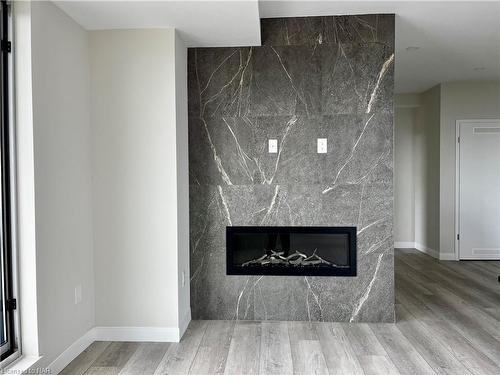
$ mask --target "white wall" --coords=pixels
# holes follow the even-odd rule
[[[88,36],[86,32],[68,16],[50,2],[31,2],[32,91],[36,238],[37,286],[39,349],[43,357],[41,366],[47,365],[65,349],[94,325],[94,279],[93,275],[91,210],[92,206],[90,153]],[[75,305],[74,289],[79,283],[82,287],[83,295],[82,303]]]
[[[455,185],[456,151],[456,121],[463,119],[485,119],[500,118],[500,81],[470,82],[460,82],[444,83],[421,94],[401,95],[396,96],[395,133],[395,218],[395,243],[412,242],[410,217],[414,217],[414,241],[423,247],[435,250],[434,255],[444,259],[455,259]],[[408,137],[412,137],[413,157],[412,155],[413,171],[412,176],[407,175],[409,148]],[[414,212],[409,215],[411,197],[414,194]],[[414,109],[415,95],[420,101]],[[413,134],[408,128],[413,120]],[[411,187],[410,179],[413,179],[413,193]],[[415,116],[411,117],[412,110]]]
[[[438,258],[439,240],[439,135],[440,119],[440,85],[420,94],[400,94],[395,97],[395,247],[414,247]]]
[[[440,188],[440,236],[439,241],[441,254],[448,254],[450,258],[454,252],[455,242],[455,193],[456,143],[456,120],[467,119],[483,119],[500,118],[500,82],[456,82],[441,84],[441,109],[440,160]]]
[[[90,33],[92,113],[92,143],[94,190],[94,233],[96,296],[96,326],[131,327],[156,327],[179,332],[179,285],[182,275],[179,271],[179,264],[183,267],[187,276],[187,228],[179,226],[178,222],[186,224],[187,207],[178,207],[178,200],[185,206],[187,191],[177,190],[177,179],[182,187],[186,182],[186,150],[177,150],[176,139],[187,145],[187,128],[183,128],[187,111],[183,102],[176,105],[176,94],[185,101],[185,87],[176,88],[175,69],[184,74],[185,52],[179,42],[178,50],[184,51],[176,63],[176,38],[174,29],[152,30],[132,30],[94,31]],[[185,287],[181,293],[183,309],[187,292]],[[185,257],[177,255],[180,250]]]
[[[436,256],[439,249],[439,174],[440,168],[439,153],[440,102],[440,86],[435,86],[420,95],[421,102],[416,111],[413,148],[413,161],[415,208],[415,241],[418,247],[426,250]]]
[[[395,166],[394,171],[395,199],[394,238],[397,246],[410,246],[415,240],[415,208],[413,158],[413,151],[414,131],[416,111],[419,105],[419,96],[410,94],[400,94],[395,96]]]
[[[72,359],[93,339],[110,339],[116,331],[93,327],[122,327],[125,339],[175,341],[181,336],[190,320],[189,276],[187,110],[187,48],[173,29],[87,32],[50,2],[23,2],[15,4],[16,103],[20,267],[23,276],[20,280],[23,354],[31,358],[17,363],[15,371],[37,362],[36,367],[51,366],[56,372]],[[75,288],[82,285],[83,301],[75,305]]]
[[[17,188],[17,237],[19,288],[19,310],[20,316],[22,351],[24,356],[30,357],[36,361],[39,356],[38,338],[37,299],[37,290],[36,279],[37,275],[36,252],[35,207],[34,173],[33,139],[33,116],[31,42],[31,2],[13,2],[15,16],[13,20],[14,32],[14,45],[17,47],[13,49],[15,68],[15,115],[17,174],[16,178]]]
[[[190,302],[190,282],[189,259],[189,175],[188,152],[188,119],[187,64],[187,49],[183,41],[176,31],[175,42],[175,63],[176,113],[177,187],[177,221],[178,237],[179,303],[179,326],[181,333],[186,329],[191,317]]]

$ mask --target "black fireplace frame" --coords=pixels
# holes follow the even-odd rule
[[[340,276],[353,277],[357,276],[357,243],[356,239],[357,235],[357,227],[295,226],[226,226],[226,275],[254,275],[259,276],[263,275],[278,276],[305,276],[303,269],[276,267],[248,266],[243,267],[234,264],[233,259],[233,252],[229,250],[235,248],[235,234],[248,233],[267,233],[270,231],[289,233],[326,234],[347,234],[349,238],[349,246],[350,250],[349,257],[349,266],[344,268],[316,268],[312,267],[307,269],[307,276]]]

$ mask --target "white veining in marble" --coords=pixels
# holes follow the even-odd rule
[[[311,317],[309,301],[309,295],[312,294],[320,312],[320,318],[323,313],[323,310],[318,296],[314,291],[312,288],[307,276],[304,276],[304,279],[307,284],[306,304],[307,304],[308,317],[309,321],[311,321]]]
[[[387,72],[391,64],[393,64],[394,58],[394,52],[384,63],[380,72],[378,76],[378,78],[374,88],[370,97],[370,101],[368,103],[366,113],[370,113],[371,112],[373,103],[375,99],[380,86],[380,84]]]
[[[322,193],[325,194],[329,192],[334,189],[337,183],[338,179],[342,172],[353,158],[357,147],[367,128],[371,121],[375,115],[376,114],[372,114],[368,119],[365,124],[360,134],[356,140],[353,146],[350,154],[343,165],[342,165],[338,171],[334,180],[332,186],[329,187],[323,190]]]
[[[276,203],[276,199],[278,195],[279,191],[279,185],[276,185],[275,188],[274,194],[272,198],[271,202],[268,208],[266,213],[262,219],[260,223],[262,225],[266,223],[268,219],[271,214]]]
[[[290,131],[297,121],[297,116],[292,116],[290,120],[287,123],[286,127],[279,144],[279,148],[278,153],[275,164],[274,170],[270,178],[268,179],[267,179],[264,174],[264,183],[270,185],[272,184],[278,170],[280,159],[285,145],[286,139],[289,134]]]
[[[229,225],[232,225],[232,222],[230,214],[228,205],[224,196],[222,188],[219,184],[218,186],[218,189],[221,200],[221,201],[223,205],[225,216]]]
[[[381,253],[378,257],[378,258],[373,276],[370,281],[366,289],[361,297],[358,302],[349,320],[350,322],[354,322],[361,310],[365,302],[366,302],[370,295],[370,293],[377,278],[377,277],[382,259],[385,253]]]

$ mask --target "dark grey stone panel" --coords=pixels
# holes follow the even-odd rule
[[[304,46],[264,46],[254,48],[253,61],[252,66],[253,70],[250,100],[250,110],[249,115],[255,116],[262,115],[305,114],[310,115],[321,113],[321,65],[320,56],[316,51],[316,47]]]
[[[200,48],[188,50],[188,112],[190,116],[204,117],[204,118],[224,116],[242,116],[248,114],[248,96],[250,92],[250,84],[252,77],[252,47],[240,48]]]
[[[378,15],[334,16],[302,17],[278,18],[267,18],[261,20],[261,33],[262,45],[282,46],[285,45],[312,45],[366,42],[364,43],[373,42],[389,45],[392,49],[394,45],[394,15],[380,14]]]
[[[190,118],[189,124],[190,144],[190,175],[192,184],[230,184],[237,185],[260,184],[293,184],[314,185],[321,184],[327,189],[338,183],[357,183],[374,173],[385,165],[389,180],[392,176],[390,161],[392,146],[392,114],[379,112],[370,114],[329,115],[319,116],[294,116],[222,117],[204,119]],[[328,138],[330,151],[326,154],[317,154],[316,146],[317,138]],[[280,152],[276,154],[268,154],[267,143],[270,138],[278,139]]]
[[[394,15],[375,14],[373,15],[339,16],[332,16],[322,17],[323,21],[323,44],[352,43],[376,43],[383,44],[392,49],[394,48]]]
[[[372,113],[378,111],[393,112],[393,101],[392,101],[394,82],[393,78],[394,56],[392,49],[383,44],[375,43],[365,44],[361,43],[339,44],[337,49],[326,46],[318,47],[321,58],[322,90],[322,113],[338,114],[343,113]]]
[[[281,46],[313,45],[322,43],[323,36],[324,22],[323,17],[292,17],[290,18],[273,18],[261,19],[261,35],[262,45]]]
[[[368,181],[362,184],[340,185],[328,193],[323,194],[320,187],[275,185],[269,186],[256,185],[248,186],[192,186],[190,199],[191,209],[191,278],[193,318],[198,319],[258,319],[352,321],[376,321],[383,317],[383,322],[393,319],[391,307],[393,302],[392,235],[392,186]],[[226,225],[339,225],[356,226],[358,230],[358,276],[353,278],[309,277],[286,277],[226,276],[225,271],[225,229]],[[365,307],[366,301],[374,298],[385,302],[369,308]],[[388,289],[379,286],[388,284]]]
[[[350,43],[337,45],[305,46],[272,46],[237,48],[212,48],[190,49],[189,54],[189,116],[204,118],[259,116],[338,114],[359,113],[372,113],[378,111],[393,112],[392,104],[394,55],[391,48],[386,45],[378,43]]]
[[[194,319],[247,319],[357,321],[394,321],[393,218],[393,27],[394,16],[369,15],[365,16],[327,17],[263,20],[263,47],[190,49],[188,59],[189,121],[191,307]],[[225,231],[226,225],[245,225],[356,226],[358,231],[358,275],[354,277],[247,277],[226,275]],[[328,138],[328,154],[316,154],[316,138]],[[279,153],[268,154],[267,143],[270,138],[278,139]]]

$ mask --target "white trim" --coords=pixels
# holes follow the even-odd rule
[[[94,329],[90,329],[90,330],[72,344],[64,351],[51,363],[47,367],[50,371],[49,373],[53,374],[57,374],[60,372],[72,361],[80,354],[91,344],[95,341]]]
[[[185,315],[182,317],[181,318],[179,322],[179,337],[182,338],[191,320],[191,309],[189,308]]]
[[[460,125],[463,120],[457,120],[456,122],[455,159],[455,193],[455,205],[454,209],[455,213],[454,219],[455,219],[454,227],[455,225],[454,241],[454,245],[453,254],[456,260],[460,260],[460,248],[459,244],[458,235],[460,231],[460,144],[459,140],[460,134]]]
[[[16,249],[18,301],[19,335],[20,352],[23,358],[35,358],[39,356],[39,339],[37,297],[37,273],[34,177],[33,128],[32,79],[31,6],[30,2],[16,2],[12,2],[14,15],[13,20],[14,25],[13,40],[14,45],[18,47],[13,49],[14,61],[13,70],[15,83],[14,92],[15,105],[13,119],[15,123],[16,151],[16,210]]]
[[[440,260],[449,261],[456,261],[458,260],[455,255],[454,253],[441,253],[439,254],[439,258]]]
[[[417,249],[417,250],[433,257],[434,258],[439,259],[439,252],[433,249],[422,244],[416,242],[415,245],[415,249]]]
[[[395,248],[404,248],[406,249],[411,248],[409,249],[415,248],[415,242],[395,242],[394,245]]]
[[[395,108],[411,109],[418,108],[422,105],[418,104],[395,104]]]
[[[496,122],[500,121],[500,119],[463,119],[461,120],[456,120],[456,139],[455,143],[456,147],[455,158],[456,169],[455,174],[455,205],[454,209],[455,213],[455,234],[454,243],[455,245],[453,250],[454,260],[460,260],[460,243],[458,239],[458,235],[460,232],[460,144],[459,140],[460,134],[460,125],[463,123],[467,123],[471,122],[476,123],[481,123]],[[447,259],[450,255],[446,255]]]
[[[125,341],[148,342],[179,342],[181,337],[179,328],[175,327],[94,327],[88,331],[81,337],[72,344],[64,351],[47,367],[53,374],[57,374],[61,371],[90,345],[95,341]],[[190,311],[183,323],[187,325],[182,331],[183,334],[190,320]]]
[[[7,374],[11,373],[12,374],[24,374],[30,369],[34,368],[35,366],[43,357],[39,356],[21,356],[15,360],[15,361],[3,368],[4,373]]]
[[[180,342],[180,333],[179,328],[175,327],[93,327],[95,341],[125,341],[148,342]]]
[[[395,242],[394,245],[395,248],[408,249],[415,249],[426,254],[431,256],[434,258],[441,260],[457,260],[454,253],[439,253],[438,251],[421,244],[413,242]]]

